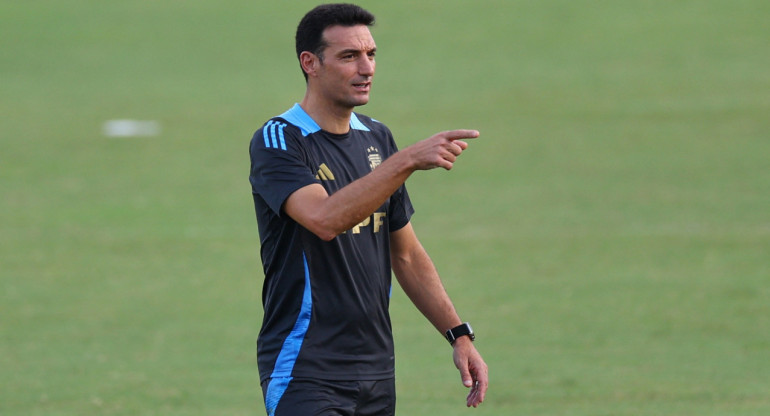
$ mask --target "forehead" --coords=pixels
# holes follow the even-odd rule
[[[332,50],[344,50],[348,49],[363,50],[370,50],[376,48],[374,40],[367,25],[345,26],[335,25],[325,29],[323,33],[323,38],[328,46],[326,47]]]

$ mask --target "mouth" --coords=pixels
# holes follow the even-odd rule
[[[358,83],[352,84],[355,89],[364,92],[368,92],[371,86],[371,82],[361,82],[363,83]]]

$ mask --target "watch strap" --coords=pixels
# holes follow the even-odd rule
[[[445,332],[445,336],[447,340],[452,345],[456,339],[463,336],[469,336],[472,342],[475,340],[475,335],[469,323],[466,322]]]

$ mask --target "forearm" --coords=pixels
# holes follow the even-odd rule
[[[461,321],[442,283],[438,273],[431,259],[422,247],[418,245],[411,250],[408,255],[393,256],[392,265],[397,278],[403,290],[418,309],[441,334],[447,330],[461,324]]]

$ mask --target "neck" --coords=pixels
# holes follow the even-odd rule
[[[307,114],[324,130],[334,134],[346,134],[350,129],[350,121],[353,108],[341,108],[323,100],[312,94],[306,93],[306,94],[300,105]]]

